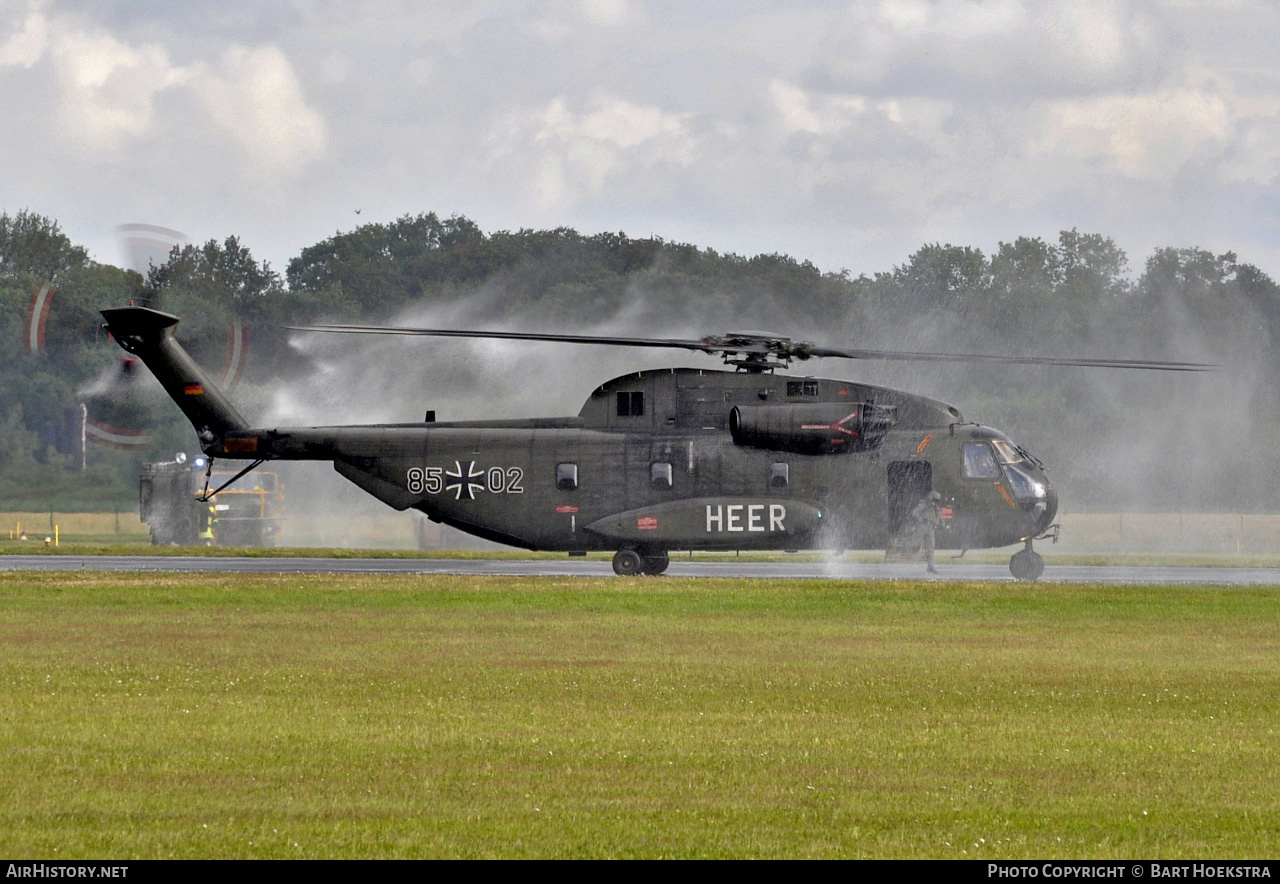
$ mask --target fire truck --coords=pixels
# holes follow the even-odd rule
[[[204,457],[188,462],[184,456],[173,462],[142,464],[139,486],[140,517],[149,527],[153,545],[204,545],[258,547],[274,545],[284,514],[283,486],[275,472],[257,471],[205,500],[206,477]],[[235,474],[213,471],[207,478],[207,488],[216,489]]]

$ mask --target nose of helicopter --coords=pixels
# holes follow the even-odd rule
[[[1044,533],[1053,522],[1058,510],[1058,495],[1041,464],[1028,456],[1019,463],[1004,463],[1003,468],[1010,491],[1024,517],[1029,536],[1035,537]]]
[[[1044,533],[1054,521],[1058,508],[1058,494],[1046,478],[1042,478],[1045,490],[1044,497],[1032,504],[1029,514],[1033,535],[1037,536]]]

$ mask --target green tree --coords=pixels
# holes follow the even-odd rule
[[[484,246],[487,238],[471,220],[459,216],[442,220],[434,213],[403,217],[389,224],[366,224],[349,233],[340,233],[305,249],[289,263],[286,274],[290,290],[325,294],[331,301],[347,302],[362,314],[382,313],[430,293],[434,284],[480,279],[498,269]]]
[[[923,247],[909,257],[907,263],[893,269],[893,279],[909,298],[920,302],[939,306],[956,303],[966,297],[983,291],[990,285],[991,275],[990,264],[981,250],[971,247],[961,247],[933,243]]]
[[[246,317],[264,316],[271,312],[274,300],[283,293],[283,284],[278,273],[272,270],[267,262],[258,262],[235,236],[228,236],[223,244],[211,239],[201,246],[189,245],[174,249],[165,263],[150,269],[147,279],[148,285],[165,304],[180,298],[197,300],[206,309],[213,309]]]
[[[39,279],[57,281],[62,274],[76,268],[84,267],[89,262],[87,250],[72,244],[55,220],[23,210],[14,215],[0,214],[0,276],[14,277],[23,274]]]

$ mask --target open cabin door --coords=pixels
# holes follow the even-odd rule
[[[887,466],[887,494],[888,532],[890,537],[896,537],[901,530],[911,511],[919,501],[932,491],[932,465],[929,461],[914,460],[893,462]]]

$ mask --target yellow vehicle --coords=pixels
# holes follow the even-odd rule
[[[240,546],[257,547],[274,545],[284,514],[283,484],[276,473],[264,471],[243,478],[240,484],[220,491],[205,502],[200,499],[205,486],[204,459],[198,457],[192,464],[184,460],[142,466],[139,489],[140,517],[149,525],[153,544]],[[215,471],[208,477],[209,487],[216,488],[230,479],[234,473]]]

